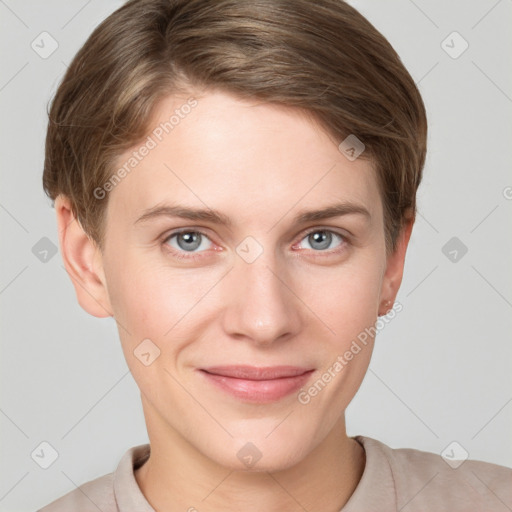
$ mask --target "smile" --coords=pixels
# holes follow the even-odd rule
[[[208,383],[240,400],[255,403],[268,403],[277,401],[301,388],[309,378],[314,369],[286,366],[263,367],[241,366],[223,366],[221,367],[211,367],[198,370],[206,379]]]

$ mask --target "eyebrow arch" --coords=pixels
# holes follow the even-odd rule
[[[145,222],[160,217],[177,217],[197,221],[204,221],[209,222],[230,228],[233,224],[232,220],[224,214],[212,209],[201,209],[182,206],[163,205],[151,208],[145,211],[135,222],[135,224]],[[344,215],[357,214],[365,216],[367,219],[371,219],[371,213],[362,205],[350,202],[342,202],[326,206],[326,207],[316,210],[300,211],[294,219],[294,224],[300,224],[315,221],[323,220]]]

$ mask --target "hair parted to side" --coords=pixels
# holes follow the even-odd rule
[[[53,200],[60,194],[69,197],[75,217],[101,249],[104,235],[104,216],[108,198],[98,199],[93,191],[107,182],[114,172],[118,157],[146,137],[152,116],[158,102],[173,93],[200,90],[221,90],[245,99],[254,99],[299,109],[318,122],[337,145],[350,135],[354,135],[364,143],[365,149],[360,158],[370,158],[374,166],[384,206],[386,246],[388,253],[396,248],[397,237],[406,220],[416,213],[416,193],[421,180],[426,154],[427,123],[424,105],[416,85],[389,42],[357,10],[340,0],[173,0],[130,0],[101,23],[94,31],[72,61],[53,99],[49,113],[43,181],[45,193]]]

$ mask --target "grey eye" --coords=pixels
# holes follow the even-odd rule
[[[207,249],[208,245],[204,248],[204,243],[209,240],[207,236],[199,232],[193,231],[182,231],[184,232],[175,233],[169,236],[166,242],[172,247],[177,250],[180,251],[192,252],[198,250],[203,245],[202,249]]]
[[[186,250],[193,250],[197,249],[200,245],[201,241],[201,234],[194,232],[186,232],[175,235],[177,236],[177,242],[181,249]]]
[[[343,237],[336,233],[329,230],[317,230],[310,233],[303,238],[303,240],[307,240],[308,243],[312,249],[319,251],[323,251],[331,246],[332,242],[337,238],[343,243]]]
[[[320,249],[320,250],[328,248],[332,240],[332,234],[328,232],[324,231],[318,231],[308,235],[308,239],[310,242],[313,248]]]

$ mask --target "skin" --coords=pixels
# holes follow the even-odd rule
[[[68,199],[60,195],[55,202],[63,260],[74,285],[80,306],[96,317],[115,317],[125,358],[140,391],[151,448],[149,461],[134,473],[139,486],[154,510],[245,511],[339,511],[355,490],[365,467],[364,449],[346,434],[344,411],[359,388],[369,365],[374,340],[370,338],[367,344],[308,404],[299,403],[296,392],[274,403],[254,404],[237,399],[207,383],[197,369],[212,365],[245,364],[256,366],[293,365],[315,369],[304,389],[308,388],[349,348],[353,340],[389,309],[399,289],[413,220],[403,229],[395,252],[386,257],[382,204],[372,163],[363,157],[350,162],[338,149],[338,142],[300,112],[284,107],[242,100],[225,93],[210,91],[197,97],[198,105],[109,193],[104,250],[100,251],[73,218]],[[165,203],[217,210],[232,219],[230,228],[207,221],[164,216],[135,223],[146,210]],[[370,215],[351,214],[294,225],[294,216],[305,210],[316,210],[344,200],[366,207]],[[146,367],[133,353],[143,339],[149,339],[160,349],[160,356]],[[157,108],[153,126],[165,120],[188,98],[170,95]],[[184,240],[170,234],[181,227],[204,233],[200,247],[187,252]],[[250,264],[236,250],[247,236],[255,239],[264,251]],[[249,441],[258,448],[262,458],[250,469],[236,455]],[[309,235],[310,230],[334,233],[326,249]],[[177,259],[177,252],[197,259]],[[132,150],[118,160],[121,167]]]

